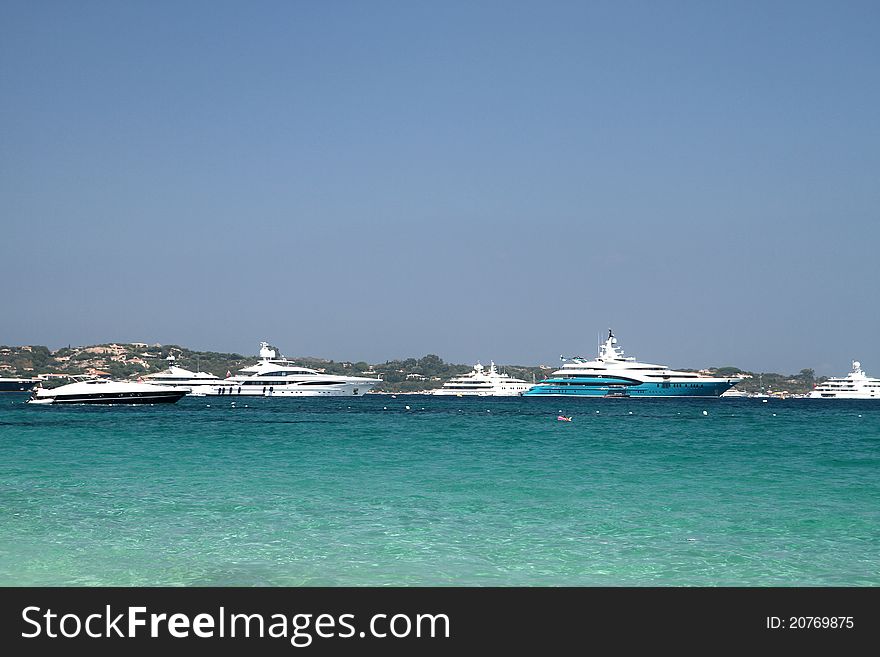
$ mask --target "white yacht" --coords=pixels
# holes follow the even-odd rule
[[[719,395],[723,398],[748,398],[751,396],[747,392],[733,388],[732,388]]]
[[[852,371],[845,377],[832,377],[817,386],[809,393],[808,397],[827,399],[833,398],[844,399],[880,399],[880,379],[868,377],[862,369],[860,361],[852,361]]]
[[[201,387],[199,390],[210,395],[287,397],[314,396],[360,396],[369,392],[372,388],[381,383],[381,379],[321,373],[315,370],[299,366],[289,360],[277,356],[275,351],[265,342],[261,342],[260,359],[256,364],[242,369],[235,375],[229,376],[218,383]]]
[[[490,362],[490,366],[488,371],[478,362],[474,367],[472,371],[459,377],[452,378],[439,389],[435,390],[433,394],[443,396],[514,396],[521,395],[535,384],[511,377],[507,374],[498,372],[494,362]]]
[[[34,389],[28,403],[37,404],[141,404],[174,403],[187,394],[189,389],[178,387],[172,387],[141,383],[97,379],[76,382],[49,389],[39,387]]]
[[[566,363],[549,378],[539,382],[524,394],[528,396],[572,396],[644,398],[655,397],[718,397],[741,380],[741,378],[713,377],[694,372],[672,370],[668,366],[639,362],[634,357],[625,357],[623,351],[617,344],[617,339],[609,328],[607,339],[599,347],[598,357],[590,361],[580,357],[569,358],[561,357]]]
[[[205,372],[197,371],[195,372],[175,365],[176,358],[170,354],[166,359],[169,364],[168,369],[157,373],[143,376],[137,380],[161,385],[187,388],[192,395],[199,396],[206,394],[207,386],[218,385],[224,381],[215,375]]]

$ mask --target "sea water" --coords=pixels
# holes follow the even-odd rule
[[[359,398],[271,399],[185,398],[173,406],[29,406],[22,395],[0,396],[0,585],[317,586],[337,585],[616,586],[880,586],[880,402],[757,399],[655,400],[531,398],[476,398],[370,395]]]

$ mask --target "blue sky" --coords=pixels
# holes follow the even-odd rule
[[[61,345],[113,341],[161,342],[254,354],[264,338],[287,354],[375,361],[434,353],[454,362],[556,363],[560,353],[592,355],[597,333],[612,326],[628,353],[683,368],[730,364],[763,371],[843,373],[855,357],[875,376],[880,370],[877,249],[880,242],[880,4],[863,2],[4,2],[0,6],[0,215],[5,284],[0,303],[0,343]]]

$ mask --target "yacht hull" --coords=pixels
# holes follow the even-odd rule
[[[525,390],[505,391],[483,390],[476,391],[460,390],[438,389],[431,393],[435,396],[477,397],[492,397],[515,396],[520,396],[524,394]]]
[[[185,389],[176,391],[157,393],[105,393],[94,395],[60,395],[53,397],[44,397],[33,399],[29,403],[40,404],[117,404],[121,405],[140,404],[175,403],[188,393]]]
[[[523,394],[525,396],[603,397],[658,398],[719,397],[736,383],[724,381],[677,382],[611,383],[606,379],[601,381],[572,382],[571,380],[561,381],[550,381],[539,383]]]
[[[0,380],[0,392],[24,392],[32,390],[32,389],[41,382],[36,379],[9,379],[5,378]]]
[[[198,396],[262,397],[316,397],[339,396],[362,396],[370,392],[377,383],[371,382],[367,383],[344,383],[329,385],[300,385],[292,384],[284,386],[228,385],[212,387],[198,391]]]
[[[869,392],[818,392],[814,391],[809,394],[807,398],[816,399],[838,399],[861,400],[880,400],[880,390]]]

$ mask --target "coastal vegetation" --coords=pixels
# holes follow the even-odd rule
[[[256,357],[233,353],[194,350],[183,346],[139,343],[111,343],[89,346],[66,347],[52,351],[47,346],[0,346],[0,377],[39,377],[62,380],[77,375],[105,376],[116,379],[129,379],[162,371],[172,364],[195,371],[209,372],[221,378],[255,362]],[[340,361],[309,357],[291,357],[297,364],[331,374],[378,377],[383,381],[375,390],[379,392],[419,392],[441,387],[445,381],[470,371],[474,365],[448,363],[434,353],[420,357],[376,363]],[[704,373],[722,377],[739,377],[743,379],[735,388],[751,393],[784,394],[804,394],[825,378],[817,378],[813,369],[803,369],[796,374],[744,371],[732,365],[699,370]],[[514,377],[529,381],[539,381],[549,375],[556,367],[546,366],[505,365],[498,368]]]

